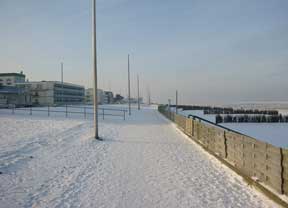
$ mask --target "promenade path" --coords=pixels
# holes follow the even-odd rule
[[[222,164],[183,134],[170,122],[157,112],[156,108],[146,107],[140,111],[133,109],[132,116],[125,121],[114,118],[109,118],[104,121],[100,120],[100,135],[105,140],[101,142],[91,138],[93,130],[92,120],[38,117],[19,116],[7,114],[0,112],[0,172],[0,207],[50,207],[55,207],[136,208],[141,207],[146,208],[155,207],[164,208],[239,207],[243,208],[272,207],[278,206],[243,181],[239,176]],[[21,127],[21,131],[14,128]]]

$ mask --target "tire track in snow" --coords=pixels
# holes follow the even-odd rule
[[[32,156],[34,152],[45,146],[51,145],[51,143],[55,142],[59,142],[63,135],[67,134],[69,132],[74,128],[81,128],[81,124],[78,125],[74,126],[67,129],[63,131],[63,130],[59,132],[60,131],[53,132],[51,135],[51,132],[45,132],[45,134],[41,133],[37,134],[34,136],[29,138],[25,138],[24,141],[17,142],[14,146],[16,146],[11,150],[7,150],[6,152],[4,148],[3,149],[4,151],[1,151],[0,156],[0,169],[2,172],[9,173],[12,171],[16,171],[20,168],[25,167],[25,164],[31,160],[30,156]],[[59,139],[55,141],[54,137]]]
[[[102,162],[105,158],[107,154],[107,149],[108,145],[102,142],[98,142],[92,139],[93,138],[81,140],[82,134],[88,131],[92,131],[91,126],[86,123],[78,128],[70,132],[71,135],[65,136],[61,141],[66,144],[65,149],[62,148],[54,154],[60,164],[65,164],[65,158],[69,158],[69,162],[72,162],[71,167],[62,168],[57,172],[56,177],[51,178],[49,181],[45,181],[46,186],[42,186],[36,191],[36,195],[31,196],[29,202],[25,207],[70,207],[71,203],[75,207],[81,207],[81,200],[79,200],[79,194],[86,190],[89,185],[93,184],[93,176],[95,175],[95,171],[101,172],[105,175],[106,170],[102,170]],[[114,139],[116,131],[110,131],[110,137]],[[67,145],[67,141],[71,143],[71,145]],[[64,137],[62,132],[60,137]]]
[[[47,170],[55,173],[43,182],[41,186],[34,192],[37,193],[28,197],[28,202],[25,207],[41,206],[52,201],[58,202],[63,197],[67,195],[71,187],[75,187],[75,184],[80,185],[80,183],[75,183],[75,181],[81,182],[81,177],[86,177],[90,175],[86,173],[89,169],[89,164],[88,164],[90,157],[94,156],[96,155],[88,154],[92,152],[89,148],[88,149],[89,145],[93,145],[95,151],[104,152],[99,150],[100,147],[97,146],[96,141],[81,141],[82,134],[84,134],[90,130],[90,126],[84,127],[88,125],[86,124],[76,126],[68,131],[62,132],[57,135],[53,143],[50,144],[54,146],[51,152],[51,147],[47,147],[47,152],[54,161],[50,161],[50,159],[43,164]],[[84,146],[84,151],[88,155],[82,155]],[[98,158],[92,158],[97,161],[100,159]],[[55,165],[49,165],[50,163]],[[59,193],[61,196],[59,199]]]

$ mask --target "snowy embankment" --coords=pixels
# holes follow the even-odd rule
[[[261,141],[263,141],[278,147],[288,148],[288,123],[220,123],[219,125],[229,128],[242,133],[243,134],[253,137]],[[178,111],[178,113],[186,117],[191,114],[195,116],[198,116],[202,118],[215,123],[216,119],[216,115],[206,114],[204,114],[203,110],[189,110],[181,111],[182,110]],[[287,115],[287,111],[280,111],[283,115]]]
[[[288,148],[288,123],[221,123],[220,125],[224,126],[242,133],[255,138],[261,141],[263,141],[273,145],[277,147]]]
[[[92,120],[31,116],[15,115],[0,113],[0,172],[0,207],[10,208],[25,207],[130,207],[185,207],[276,207],[278,206],[249,186],[237,175],[203,150],[179,131],[153,108],[147,108],[140,111],[133,110],[133,115],[125,121],[115,118],[111,118],[104,121],[100,120],[100,134],[104,141],[100,142],[92,138],[93,127]]]

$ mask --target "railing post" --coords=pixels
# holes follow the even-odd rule
[[[84,107],[84,117],[86,120],[86,107]]]
[[[30,115],[32,115],[32,107],[30,107]]]
[[[224,143],[225,153],[224,151],[225,154],[225,158],[229,157],[228,156],[228,151],[227,147],[228,149],[227,144],[226,131],[224,131]]]
[[[200,132],[200,124],[199,126],[200,123],[201,122],[197,123],[197,129],[196,127],[197,134],[197,138],[196,138],[199,142],[200,138],[200,135],[201,137]]]
[[[50,116],[50,106],[48,104],[48,116]]]
[[[105,111],[104,107],[102,110],[103,121],[104,119],[105,116],[104,115],[104,109]]]
[[[184,132],[186,135],[186,116],[185,118],[184,122],[185,120],[184,125]]]
[[[195,120],[193,116],[192,118],[192,137],[194,137],[195,124]]]
[[[283,150],[284,149],[280,148],[280,157],[281,171],[281,194],[284,194],[284,190],[285,192],[284,187],[284,159]]]
[[[123,114],[124,117],[123,117],[125,121],[125,109],[124,111],[123,109],[124,115]]]
[[[68,116],[68,108],[66,103],[65,108],[65,113],[67,119]]]

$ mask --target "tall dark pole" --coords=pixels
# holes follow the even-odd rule
[[[97,50],[96,45],[97,47],[96,40],[96,0],[93,0],[93,38],[92,40],[93,44],[92,49],[93,47],[93,52],[92,50],[93,56],[92,54],[93,60],[93,67],[94,77],[93,75],[94,81],[94,135],[95,139],[101,140],[100,139],[98,133],[98,106],[97,87]]]
[[[169,115],[171,121],[171,99],[168,99],[168,103]]]
[[[140,110],[140,98],[139,85],[139,75],[137,75],[137,87],[138,101],[138,110]]]
[[[129,111],[129,115],[131,115],[131,104],[130,89],[130,56],[128,53],[128,101]]]
[[[61,62],[61,84],[62,88],[61,93],[61,99],[62,105],[64,102],[64,91],[63,87],[64,89],[63,78],[63,62]]]
[[[178,114],[178,91],[176,89],[176,114]]]
[[[148,105],[151,105],[151,98],[150,89],[148,85],[147,89],[147,93]]]
[[[149,87],[149,105],[151,105],[151,92]]]

